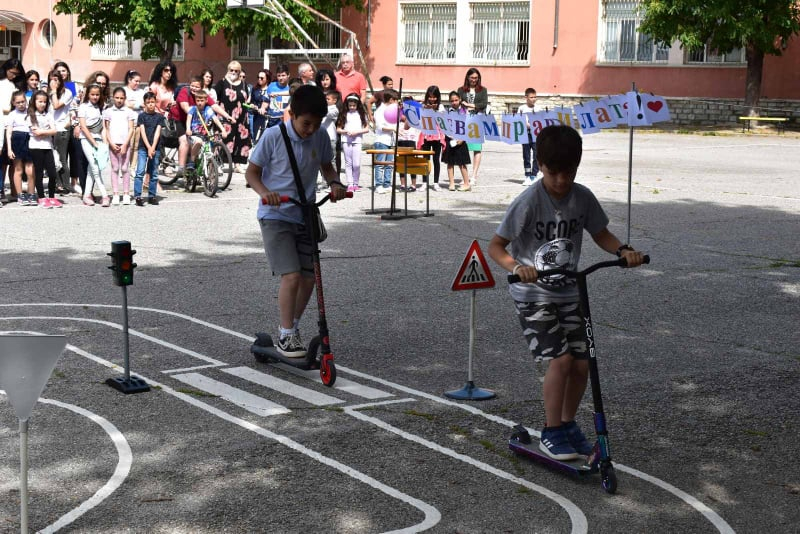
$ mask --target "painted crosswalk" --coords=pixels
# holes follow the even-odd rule
[[[247,366],[219,367],[215,369],[201,369],[209,374],[220,373],[243,380],[261,387],[265,390],[256,394],[228,383],[225,376],[214,378],[200,373],[201,368],[193,369],[189,372],[173,372],[186,370],[163,371],[167,374],[201,392],[218,397],[250,412],[263,417],[286,414],[291,412],[290,408],[267,399],[272,391],[314,406],[320,407],[345,404],[348,400],[334,396],[330,393],[350,395],[369,400],[384,399],[395,396],[391,392],[363,385],[354,381],[338,377],[333,388],[325,388],[325,393],[306,387]],[[269,368],[279,368],[304,379],[321,384],[318,370],[303,370],[283,364],[273,364]]]
[[[197,389],[210,394],[218,396],[250,412],[263,417],[290,413],[289,409],[264,398],[197,373],[172,374],[172,377]]]

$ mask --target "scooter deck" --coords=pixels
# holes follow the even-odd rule
[[[290,358],[282,355],[273,347],[264,347],[253,344],[250,349],[251,352],[259,363],[268,363],[277,362],[284,363],[303,370],[314,370],[319,369],[319,360],[315,360],[309,361],[305,356],[301,358]]]
[[[509,449],[517,455],[524,456],[549,467],[571,475],[581,477],[593,474],[599,471],[597,463],[591,464],[587,463],[587,458],[582,457],[578,459],[570,461],[562,461],[551,458],[539,449],[539,442],[532,440],[527,431],[520,425],[513,430],[515,430],[508,442]]]

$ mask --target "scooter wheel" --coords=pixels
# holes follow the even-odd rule
[[[320,363],[320,376],[324,385],[332,387],[336,379],[336,368],[334,363],[332,354],[323,354]]]
[[[607,466],[601,466],[601,485],[603,489],[606,493],[613,494],[617,491],[617,480],[614,468],[610,465]]]
[[[270,335],[265,333],[257,333],[254,343],[256,346],[269,348],[275,346]]]

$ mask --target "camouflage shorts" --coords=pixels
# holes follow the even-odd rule
[[[588,359],[588,343],[583,325],[584,319],[577,302],[560,304],[539,302],[515,302],[517,314],[530,350],[537,361],[556,358],[566,353],[570,353],[575,359]]]

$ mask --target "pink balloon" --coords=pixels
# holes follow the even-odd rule
[[[398,106],[395,102],[385,107],[384,112],[384,117],[387,122],[392,123],[396,123],[398,119]]]

